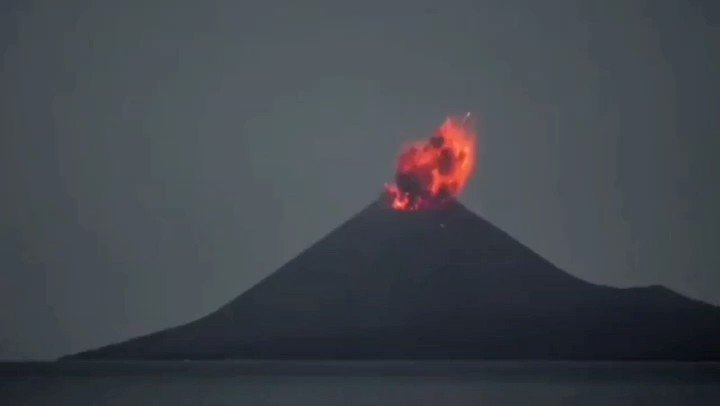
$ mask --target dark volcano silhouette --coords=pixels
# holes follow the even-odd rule
[[[720,359],[720,308],[689,299],[660,286],[624,289],[593,285],[564,272],[488,222],[454,201],[439,211],[396,212],[380,201],[372,204],[252,288],[212,314],[185,325],[68,357],[72,359],[217,359],[234,358],[475,359],[660,359],[699,360]]]

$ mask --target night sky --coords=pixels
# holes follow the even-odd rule
[[[660,284],[694,298],[720,305],[720,188],[717,177],[720,172],[720,7],[709,1],[424,1],[287,2],[254,1],[4,1],[0,12],[0,358],[50,358],[143,334],[203,316],[241,293],[375,199],[393,175],[395,158],[404,142],[430,135],[448,114],[474,113],[481,123],[480,164],[462,202],[568,272],[592,282],[621,287]]]

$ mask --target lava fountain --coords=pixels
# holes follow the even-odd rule
[[[415,211],[441,208],[448,201],[459,196],[466,186],[476,166],[476,133],[470,119],[470,112],[462,117],[448,117],[432,137],[428,139],[412,143],[404,148],[398,158],[394,183],[386,185],[387,194],[394,209],[404,211]]]

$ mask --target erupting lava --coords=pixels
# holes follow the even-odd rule
[[[409,211],[439,208],[450,199],[458,196],[464,189],[475,167],[476,151],[476,135],[469,120],[470,113],[462,117],[448,117],[438,130],[435,135],[424,141],[415,142],[404,149],[398,159],[394,184],[385,185],[387,192],[392,202],[392,207],[397,210]]]

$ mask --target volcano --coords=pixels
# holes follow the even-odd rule
[[[588,283],[564,272],[498,228],[453,200],[439,210],[394,211],[384,198],[373,203],[246,292],[208,316],[174,328],[67,357],[71,359],[571,359],[617,360],[644,359],[701,360],[720,359],[720,308],[684,297],[660,286],[621,289]]]

